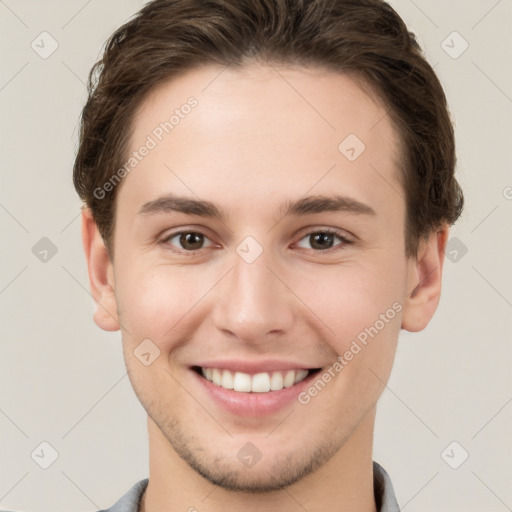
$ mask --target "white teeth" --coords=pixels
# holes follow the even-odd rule
[[[222,372],[218,369],[213,369],[212,372],[212,379],[213,383],[219,386],[221,385],[222,377]]]
[[[308,374],[308,371],[306,370],[297,370],[296,373],[294,381],[294,383],[297,383],[304,379]]]
[[[232,372],[226,369],[208,368],[201,368],[201,372],[204,377],[215,385],[228,389],[232,389],[238,392],[246,392],[263,393],[271,391],[276,391],[293,386],[307,377],[308,371],[303,369],[295,370],[267,372],[263,372],[253,375],[248,374],[241,372]]]
[[[291,370],[286,373],[286,374],[283,381],[283,384],[285,388],[290,387],[295,383],[295,371]]]
[[[212,369],[210,368],[202,368],[202,375],[208,380],[212,381]]]
[[[251,376],[247,374],[239,372],[236,372],[234,376],[234,385],[233,390],[241,392],[251,392]]]
[[[273,372],[272,376],[270,380],[270,389],[274,391],[283,389],[283,377],[281,373],[282,372]]]
[[[221,386],[226,389],[233,389],[234,387],[234,379],[233,375],[230,371],[226,370],[223,371]]]
[[[270,377],[268,373],[260,373],[252,376],[252,386],[251,390],[254,392],[266,392],[270,391]]]

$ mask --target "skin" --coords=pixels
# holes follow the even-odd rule
[[[92,294],[98,306],[93,320],[106,331],[121,330],[125,363],[135,392],[147,412],[150,453],[150,479],[141,510],[156,510],[261,511],[329,510],[371,512],[377,510],[373,494],[372,443],[376,405],[390,375],[400,329],[419,331],[426,327],[439,304],[444,250],[449,230],[445,225],[420,245],[417,258],[405,259],[405,194],[398,178],[398,139],[386,110],[349,76],[320,69],[254,64],[238,70],[211,65],[192,70],[152,91],[135,117],[130,152],[140,147],[153,130],[192,95],[199,103],[125,178],[117,190],[114,263],[110,259],[88,208],[82,214],[82,232]],[[307,406],[294,401],[278,413],[246,419],[224,410],[208,396],[189,367],[200,360],[225,358],[259,360],[266,358],[299,361],[310,367],[328,368],[365,327],[373,325],[397,301],[403,308]],[[311,195],[332,195],[336,193],[356,199],[374,209],[376,216],[329,211],[284,217],[278,211],[283,201]],[[169,192],[214,203],[227,214],[223,220],[172,212],[144,216],[137,214],[143,204]],[[354,243],[348,245],[334,236],[329,251],[321,251],[309,235],[329,228],[338,230]],[[337,148],[351,132],[365,143],[366,150],[352,163]],[[252,236],[264,251],[253,263],[247,263],[235,250],[247,236]],[[148,337],[160,349],[160,355],[147,367],[132,352]],[[202,248],[187,251],[173,235],[181,229],[205,234]],[[249,469],[236,456],[247,442],[254,443],[263,457]]]

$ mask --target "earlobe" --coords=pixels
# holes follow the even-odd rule
[[[82,212],[82,241],[87,263],[91,293],[96,304],[96,309],[94,315],[94,321],[100,328],[106,331],[115,331],[119,330],[119,321],[117,315],[117,307],[114,290],[113,268],[106,247],[97,227],[91,212],[90,208],[84,208]]]
[[[438,306],[441,294],[442,272],[445,254],[445,250],[449,229],[447,225],[430,235],[427,241],[421,241],[417,260],[410,260],[407,284],[408,295],[405,300],[401,327],[407,331],[416,332],[423,330],[428,325]]]

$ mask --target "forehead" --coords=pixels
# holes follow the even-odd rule
[[[262,199],[304,196],[309,191],[322,195],[335,187],[346,193],[377,204],[390,196],[396,203],[399,186],[398,167],[398,138],[386,110],[367,89],[363,89],[351,76],[319,68],[264,65],[256,64],[237,69],[210,65],[190,70],[155,88],[147,97],[134,117],[130,142],[130,153],[151,142],[152,147],[125,179],[123,194],[139,205],[142,198],[154,198],[163,188],[186,194],[228,201],[227,192],[236,190],[237,197],[261,205]]]

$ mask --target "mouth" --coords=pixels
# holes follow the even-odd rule
[[[260,394],[264,393],[273,394],[287,388],[291,388],[319,372],[322,368],[307,369],[299,368],[295,369],[266,371],[251,374],[240,371],[234,371],[223,368],[217,368],[194,366],[190,368],[202,378],[208,381],[217,387],[234,392],[246,394]]]

